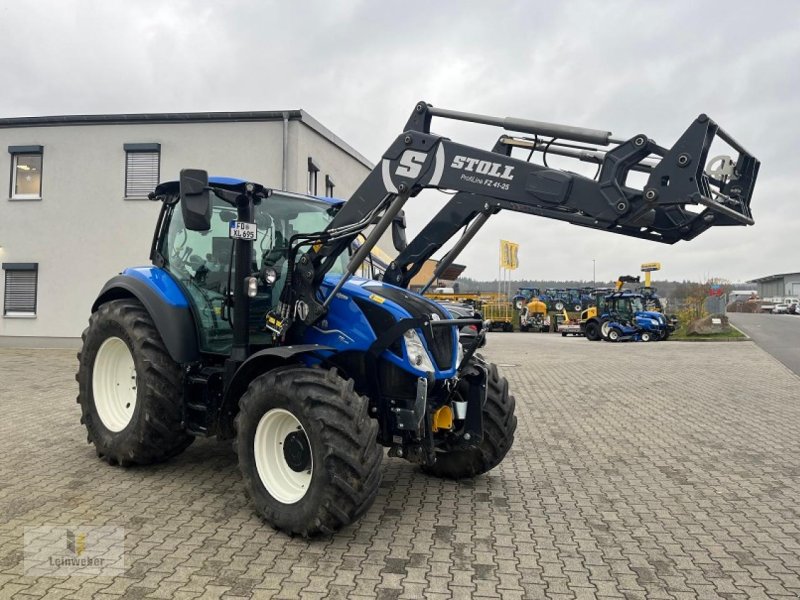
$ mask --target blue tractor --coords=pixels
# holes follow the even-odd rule
[[[333,532],[364,515],[378,494],[384,453],[415,463],[432,476],[455,479],[472,478],[498,466],[512,447],[516,428],[515,401],[497,368],[476,353],[484,337],[480,319],[455,318],[442,306],[407,289],[430,255],[464,230],[436,269],[446,269],[490,216],[503,209],[560,219],[586,226],[669,243],[692,238],[716,224],[752,223],[749,205],[758,162],[741,150],[734,186],[719,190],[700,213],[683,208],[712,180],[704,173],[705,156],[719,127],[705,116],[694,121],[671,151],[642,136],[615,142],[608,132],[438,109],[422,102],[416,105],[406,126],[346,203],[293,194],[241,179],[209,178],[205,170],[183,169],[178,181],[161,183],[150,196],[161,204],[147,266],[129,268],[109,280],[94,302],[79,357],[78,382],[81,419],[99,456],[110,464],[124,466],[164,461],[184,451],[197,436],[234,439],[243,483],[258,514],[278,530],[308,536]],[[592,153],[601,166],[598,181],[510,156],[511,140],[488,150],[462,145],[430,132],[433,116],[502,126],[523,133],[613,146],[609,151]],[[402,207],[426,188],[456,191],[447,204],[411,242],[406,244]],[[397,254],[379,282],[354,276],[390,227]],[[645,190],[625,186],[629,169],[653,171]],[[691,152],[690,168],[680,162],[684,152]],[[652,188],[659,198],[646,198]],[[664,155],[659,163],[647,157]]]
[[[668,322],[664,315],[659,312],[645,310],[642,294],[627,291],[609,294],[604,298],[603,313],[600,318],[600,329],[603,339],[613,342],[629,340],[646,342],[663,340],[667,338],[669,333]]]
[[[528,303],[535,299],[541,299],[541,293],[538,288],[524,287],[519,287],[512,299],[512,303],[515,309],[520,310],[524,308]]]

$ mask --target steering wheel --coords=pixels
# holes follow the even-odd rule
[[[193,254],[189,256],[187,261],[190,267],[196,271],[205,264],[206,261],[201,257]]]

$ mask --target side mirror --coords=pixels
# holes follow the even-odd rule
[[[402,210],[394,217],[391,227],[393,244],[395,248],[399,253],[406,249],[407,245],[406,232],[406,223],[404,213]]]
[[[211,227],[211,206],[210,193],[208,187],[208,175],[205,170],[191,169],[183,169],[180,173],[180,197],[182,214],[185,227],[192,231],[208,231]]]

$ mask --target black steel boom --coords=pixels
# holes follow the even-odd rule
[[[324,315],[326,302],[319,292],[321,280],[337,256],[346,251],[357,235],[369,224],[378,223],[351,259],[340,286],[358,267],[407,200],[426,188],[457,191],[451,200],[392,263],[384,280],[405,287],[424,261],[465,226],[465,234],[444,260],[451,262],[492,213],[509,210],[565,221],[578,225],[670,244],[693,238],[714,225],[753,225],[750,203],[760,163],[709,118],[701,114],[671,148],[663,148],[641,133],[627,140],[614,139],[610,132],[509,118],[499,118],[434,108],[422,102],[417,104],[404,132],[393,142],[374,169],[330,223],[322,239],[296,261],[291,283],[284,288],[281,308],[283,317],[312,324]],[[460,144],[429,132],[433,116],[493,125],[537,136],[531,139],[503,136],[492,151]],[[546,147],[549,151],[600,164],[596,179],[511,157],[513,146],[542,151],[540,136],[557,136]],[[738,158],[717,157],[719,168],[706,170],[711,141],[718,136],[738,153]],[[650,175],[642,190],[627,186],[629,171],[644,171]],[[560,139],[613,147],[603,150],[565,144]]]

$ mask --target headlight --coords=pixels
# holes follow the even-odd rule
[[[421,340],[415,329],[410,329],[404,333],[404,341],[409,361],[414,367],[423,371],[434,372],[435,369]]]

